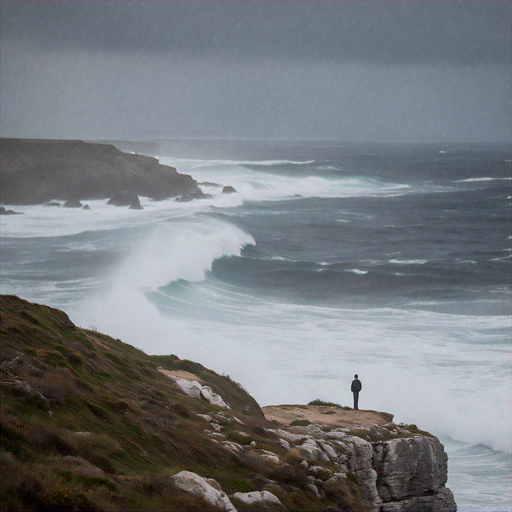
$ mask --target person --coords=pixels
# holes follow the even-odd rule
[[[362,384],[360,380],[359,379],[357,374],[355,374],[351,386],[351,391],[353,392],[354,402],[354,410],[358,410],[358,406],[359,392],[360,392],[362,388]]]

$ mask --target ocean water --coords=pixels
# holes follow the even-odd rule
[[[153,354],[173,354],[199,362],[240,382],[263,405],[307,402],[316,398],[351,405],[350,381],[357,372],[363,383],[359,407],[394,413],[396,422],[414,423],[440,437],[449,455],[449,484],[461,511],[511,511],[511,205],[510,148],[496,145],[364,145],[328,143],[157,141],[159,160],[193,176],[212,198],[183,203],[142,199],[143,212],[107,206],[105,201],[90,201],[91,211],[34,206],[9,207],[25,214],[1,218],[1,291],[64,309],[77,324],[106,332]],[[232,185],[237,192],[224,195],[220,186]]]

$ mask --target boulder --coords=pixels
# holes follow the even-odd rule
[[[187,379],[175,376],[171,376],[171,378],[186,394],[195,398],[201,398],[206,400],[212,404],[229,409],[230,407],[222,398],[221,396],[216,393],[208,386],[200,384],[198,381]]]
[[[189,202],[196,199],[209,199],[213,197],[211,194],[206,194],[200,190],[197,191],[189,194],[183,195],[177,198],[176,199],[177,202]]]
[[[66,201],[63,206],[67,208],[82,208],[83,206],[81,202],[77,199],[73,199]]]
[[[218,490],[220,487],[217,482],[214,482],[218,485],[213,486],[202,477],[194,473],[187,471],[181,471],[181,472],[173,476],[172,479],[175,485],[181,489],[201,497],[202,498],[213,506],[229,512],[237,512],[227,495],[222,490]]]
[[[235,193],[236,191],[236,189],[234,187],[230,186],[224,186],[222,190],[223,195],[224,194]]]
[[[259,458],[264,460],[274,465],[282,465],[283,463],[279,456],[274,453],[267,450],[259,449],[255,449],[251,450],[251,455],[252,455]]]
[[[223,441],[222,444],[224,447],[234,454],[238,456],[239,455],[244,451],[243,446],[238,443],[236,443],[232,441]]]
[[[91,210],[90,206],[87,204],[83,206],[83,210]]]
[[[242,502],[247,505],[252,506],[258,506],[258,510],[268,510],[270,504],[271,507],[282,506],[281,501],[273,494],[268,491],[253,491],[245,493],[237,492],[231,496]]]
[[[130,208],[135,207],[134,210],[137,206],[141,207],[138,195],[137,193],[130,191],[123,191],[115,194],[107,203],[108,205],[119,206],[129,206]]]

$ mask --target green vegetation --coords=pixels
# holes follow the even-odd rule
[[[311,422],[309,420],[305,419],[295,419],[297,420],[293,420],[290,424],[290,426],[306,426],[311,424]]]
[[[206,368],[199,363],[181,359],[173,355],[168,356],[149,356],[151,360],[168,370],[179,370],[188,372],[207,382],[210,387],[217,393],[223,397],[226,397],[227,401],[233,409],[262,418],[264,417],[259,405],[247,392],[240,384],[234,381],[228,375],[220,375]]]
[[[408,431],[413,435],[420,435],[428,437],[434,437],[433,435],[426,431],[420,429],[414,424],[407,425],[403,424],[399,425]]]
[[[298,456],[291,455],[285,463],[277,466],[257,454],[267,450],[285,459],[286,451],[278,442],[256,401],[237,383],[225,375],[219,375],[197,363],[180,359],[176,356],[150,356],[131,346],[96,331],[77,328],[63,312],[44,306],[30,303],[14,296],[1,296],[1,469],[2,511],[9,511],[184,511],[216,510],[200,498],[176,488],[169,477],[184,469],[217,480],[227,494],[265,489],[274,493],[289,510],[364,510],[364,501],[358,484],[345,479],[337,483],[325,483],[322,496],[318,496],[308,488],[308,478]],[[207,384],[232,407],[228,410],[187,395],[158,369],[191,372]],[[240,510],[252,510],[249,506],[236,502]],[[244,448],[237,453],[236,446]]]
[[[308,403],[308,405],[324,406],[341,407],[339,404],[331,402],[325,401],[318,399],[316,399]]]

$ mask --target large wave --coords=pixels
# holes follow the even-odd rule
[[[360,310],[293,304],[250,294],[242,287],[220,281],[210,272],[214,261],[232,256],[239,257],[244,247],[255,243],[253,237],[230,223],[204,216],[161,222],[137,242],[125,260],[105,284],[105,290],[87,306],[82,305],[71,316],[86,327],[91,324],[150,353],[172,353],[201,362],[242,382],[262,404],[304,402],[318,397],[349,405],[350,393],[346,382],[356,370],[364,379],[364,408],[394,411],[397,421],[415,422],[437,434],[473,444],[482,444],[510,453],[509,391],[504,393],[504,383],[508,382],[508,369],[503,366],[503,356],[510,348],[500,343],[496,327],[506,330],[509,319],[483,316],[465,316],[390,309],[372,309]],[[491,376],[480,368],[494,367]],[[466,372],[473,369],[469,380]],[[496,344],[491,352],[489,343]]]
[[[36,206],[15,208],[26,214],[2,219],[2,290],[62,308],[83,327],[94,327],[153,354],[173,354],[200,362],[241,382],[261,404],[305,403],[316,398],[351,405],[350,381],[355,371],[363,378],[362,408],[394,412],[396,422],[414,423],[442,438],[450,452],[450,474],[463,486],[481,495],[482,510],[501,510],[495,498],[509,492],[510,458],[510,289],[504,277],[510,262],[510,237],[506,232],[510,194],[508,183],[494,179],[492,169],[475,168],[454,172],[409,160],[402,171],[363,159],[352,173],[350,161],[339,158],[327,164],[323,154],[311,154],[302,161],[296,152],[289,160],[162,160],[193,176],[212,197],[183,203],[172,200],[154,202],[141,197],[144,212],[107,206],[105,201],[91,202],[91,211]],[[451,455],[459,449],[472,465],[459,471]],[[346,288],[366,293],[358,304]],[[317,295],[332,290],[333,300],[320,302]],[[493,481],[492,492],[485,494],[488,474]],[[236,193],[222,194],[224,185],[234,186]],[[374,300],[383,289],[386,296],[381,302]],[[507,482],[494,478],[502,470]],[[301,298],[292,301],[287,290]],[[475,481],[460,480],[471,474]],[[510,495],[501,502],[510,505]]]

